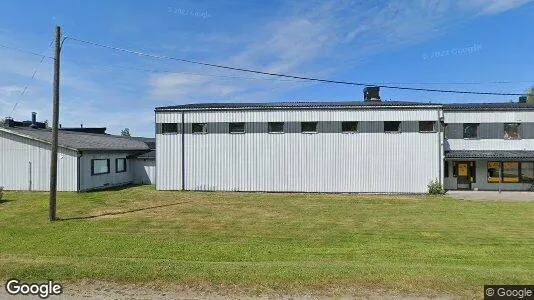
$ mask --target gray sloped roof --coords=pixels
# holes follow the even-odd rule
[[[445,157],[449,159],[534,159],[534,151],[522,150],[453,150],[445,152]]]
[[[58,133],[58,142],[59,146],[76,150],[86,150],[131,151],[145,151],[149,150],[147,144],[142,141],[126,137],[103,134],[86,133],[82,132],[60,131]],[[38,129],[14,127],[10,127],[6,128],[2,128],[1,130],[32,139],[41,141],[47,143],[51,143],[52,137],[52,133],[50,129]]]

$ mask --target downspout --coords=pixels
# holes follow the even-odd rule
[[[443,188],[442,177],[442,164],[444,159],[442,151],[442,147],[441,130],[442,123],[441,122],[441,116],[439,108],[437,112],[438,118],[437,123],[438,131],[438,135],[437,133],[438,139],[438,154],[439,160],[438,165],[439,173],[439,183]]]
[[[82,155],[82,153],[83,152],[79,151],[77,157],[77,192],[80,192],[80,186],[81,178],[80,169],[81,171],[80,164],[80,159]]]
[[[29,165],[29,188],[28,186],[29,191],[32,191],[32,164],[30,160]]]
[[[181,127],[181,135],[182,133],[181,141],[182,155],[181,159],[182,171],[182,191],[186,190],[185,189],[185,152],[184,154],[185,148],[185,128],[184,115],[184,111],[182,111],[181,118],[182,118]]]

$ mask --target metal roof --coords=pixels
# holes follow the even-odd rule
[[[58,131],[58,145],[62,147],[77,150],[125,151],[146,151],[150,149],[145,142],[127,137],[104,134],[100,134],[66,131]],[[6,128],[0,128],[0,130],[21,136],[50,144],[52,139],[52,133],[50,129],[37,129],[14,127],[10,127]]]
[[[169,106],[160,107],[156,107],[155,111],[190,110],[207,110],[230,109],[294,109],[317,108],[372,108],[381,107],[386,108],[390,107],[419,108],[439,107],[445,110],[469,110],[473,111],[496,110],[534,110],[534,104],[521,103],[515,102],[487,103],[450,103],[446,104],[440,103],[409,102],[405,101],[343,101],[341,102],[277,102],[255,103],[199,103]]]
[[[453,150],[445,152],[445,158],[450,159],[534,159],[534,151],[520,150]]]
[[[476,110],[474,111],[480,110],[484,111],[485,110],[534,110],[534,104],[521,103],[515,102],[505,102],[501,103],[457,103],[443,104],[443,109],[446,110]]]
[[[161,107],[157,107],[155,111],[176,110],[196,110],[219,109],[272,109],[295,108],[339,108],[362,107],[437,107],[441,105],[439,104],[416,102],[392,101],[345,101],[341,102],[278,102],[256,103],[202,103],[178,105]]]

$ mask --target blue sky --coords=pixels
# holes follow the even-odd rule
[[[54,1],[3,0],[0,6],[0,44],[52,55],[51,43],[55,25],[61,25],[64,35],[144,52],[212,63],[294,75],[369,83],[388,83],[413,87],[521,93],[534,83],[534,33],[534,0],[416,0],[394,1],[375,0],[355,1],[296,1],[268,0],[190,1]],[[337,85],[276,78],[131,55],[67,40],[62,51],[60,123],[64,126],[106,126],[109,133],[118,134],[122,128],[128,127],[134,136],[153,136],[154,107],[186,103],[209,102],[328,101],[362,100],[362,87]],[[11,116],[17,119],[29,119],[32,111],[37,111],[40,120],[51,119],[52,60],[38,57],[0,47],[0,117]],[[515,96],[486,96],[446,94],[382,89],[382,99],[428,102],[493,102],[517,100]]]

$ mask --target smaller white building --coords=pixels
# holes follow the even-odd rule
[[[132,138],[102,134],[66,131],[60,130],[58,138],[58,191],[85,191],[106,188],[135,183],[152,183],[151,179],[138,182],[136,172],[139,168],[136,157],[151,150],[144,141]],[[0,186],[7,190],[49,191],[51,147],[52,133],[50,129],[41,129],[11,126],[4,123],[0,128]]]

